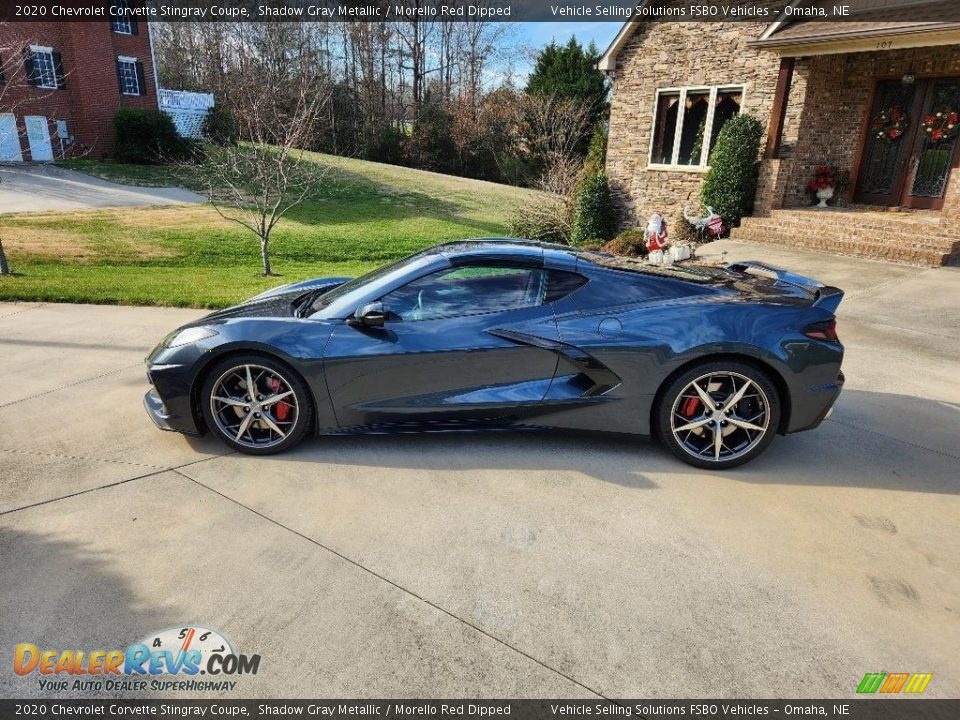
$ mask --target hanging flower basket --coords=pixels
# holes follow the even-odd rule
[[[901,139],[909,124],[909,119],[899,104],[876,113],[871,122],[871,130],[877,139],[895,142]]]
[[[952,139],[960,129],[960,112],[953,110],[945,110],[929,114],[923,119],[922,130],[930,140],[934,144]]]

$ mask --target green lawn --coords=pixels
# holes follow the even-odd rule
[[[275,229],[271,246],[273,269],[280,277],[259,276],[259,243],[250,232],[222,219],[211,206],[203,205],[0,215],[0,234],[15,276],[0,278],[0,300],[29,300],[217,307],[232,304],[273,285],[323,275],[355,275],[421,248],[451,239],[505,234],[509,215],[534,194],[529,190],[357,160],[311,154],[311,160],[332,166],[334,179],[319,198],[294,209]],[[198,178],[163,167],[133,166],[79,159],[61,165],[118,182],[137,185],[198,187]]]

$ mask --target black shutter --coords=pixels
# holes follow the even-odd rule
[[[116,69],[118,82],[118,86],[121,94],[122,95],[124,91],[121,72],[121,64],[118,58],[116,61]]]
[[[62,88],[66,87],[65,76],[63,65],[62,54],[54,51],[52,54],[54,64],[56,79],[57,88]]]
[[[139,33],[138,22],[136,21],[130,21],[131,34],[135,36],[140,34]]]
[[[28,84],[36,86],[38,85],[38,81],[35,70],[33,51],[28,48],[24,48],[24,60],[25,76]]]
[[[144,71],[143,63],[138,60],[135,64],[137,81],[138,83],[139,95],[143,96],[147,95],[147,88]]]

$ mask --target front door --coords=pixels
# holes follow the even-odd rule
[[[37,162],[53,161],[53,154],[48,123],[46,117],[40,116],[25,116],[24,120],[32,161]]]
[[[957,148],[960,142],[960,79],[954,78],[920,79],[907,86],[898,81],[883,81],[878,84],[862,156],[861,167],[855,194],[855,201],[874,204],[915,208],[939,209],[942,205],[950,170],[960,158]]]
[[[443,270],[419,279],[384,296],[382,302],[387,318],[384,327],[366,328],[345,324],[336,328],[324,351],[324,372],[339,424],[343,427],[430,423],[483,422],[500,423],[520,418],[544,398],[554,376],[558,357],[552,350],[559,338],[552,308],[546,300],[545,287],[549,271],[538,268],[480,265]]]
[[[22,162],[22,157],[19,135],[17,129],[16,116],[12,113],[0,114],[0,161],[9,162]]]

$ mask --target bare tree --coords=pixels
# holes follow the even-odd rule
[[[209,148],[200,166],[208,191],[209,201],[221,216],[251,231],[259,239],[263,276],[273,275],[270,259],[271,233],[281,218],[306,200],[321,194],[330,180],[329,168],[303,157],[313,128],[329,96],[329,88],[301,78],[293,93],[286,87],[282,96],[271,92],[269,87],[250,85],[246,93],[235,92],[229,100],[240,130],[241,142],[236,145]]]

